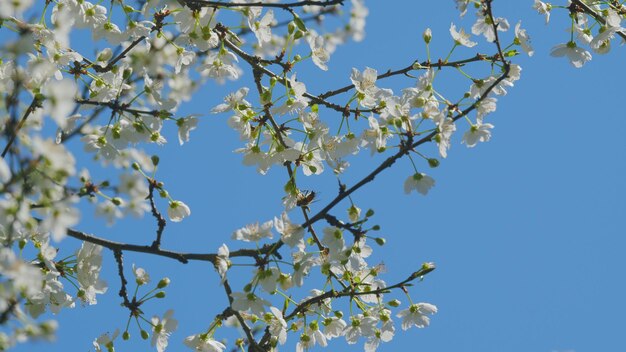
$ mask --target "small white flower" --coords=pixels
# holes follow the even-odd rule
[[[521,21],[516,24],[515,29],[515,43],[521,46],[524,51],[529,55],[527,56],[533,56],[534,52],[534,50],[531,45],[530,42],[530,38],[527,33],[525,29],[521,29]]]
[[[586,62],[591,60],[592,58],[591,54],[587,51],[577,46],[575,42],[569,42],[552,47],[551,56],[558,57],[567,56],[571,63],[574,67],[579,68],[583,66]]]
[[[325,319],[323,324],[324,326],[324,333],[328,339],[329,339],[341,336],[344,334],[347,323],[343,319],[336,317],[330,317]]]
[[[206,334],[199,334],[195,335],[192,335],[185,338],[184,344],[195,351],[212,352],[223,352],[226,348],[226,346],[220,342],[215,340],[211,337]]]
[[[413,175],[408,177],[405,181],[404,186],[404,191],[407,195],[413,190],[415,190],[421,194],[426,195],[429,191],[435,184],[435,180],[429,176],[423,173],[418,172]]]
[[[134,273],[136,283],[141,286],[146,284],[150,282],[150,278],[148,273],[144,269],[139,267],[135,267],[135,264],[132,265],[133,275]]]
[[[277,339],[278,343],[282,345],[286,342],[287,338],[287,324],[283,317],[283,313],[277,308],[272,306],[269,308],[272,314],[270,315],[265,314],[269,319],[268,325],[271,335]]]
[[[375,327],[379,320],[371,316],[363,316],[362,314],[358,314],[351,317],[351,323],[344,331],[344,335],[348,344],[355,344],[361,336],[372,336],[375,332]]]
[[[194,61],[195,57],[195,53],[191,51],[184,50],[182,47],[177,49],[177,56],[178,54],[177,60],[175,66],[175,72],[176,74],[180,73],[182,66],[187,66],[189,65]]]
[[[456,26],[452,23],[450,27],[450,33],[452,37],[457,45],[461,45],[469,48],[473,47],[478,44],[477,43],[469,40],[470,36],[470,34],[465,32],[462,28],[457,33]]]
[[[180,201],[174,200],[169,203],[168,211],[168,215],[171,221],[176,222],[180,222],[186,217],[190,216],[191,212],[189,207],[184,203]]]
[[[491,137],[491,133],[490,129],[494,127],[492,124],[486,123],[487,124],[480,123],[471,126],[471,128],[463,135],[462,142],[470,148],[474,147],[478,142],[485,142],[489,141]]]
[[[187,117],[185,118],[181,118],[177,120],[178,132],[178,137],[180,145],[183,145],[184,143],[189,141],[189,132],[197,128],[198,119],[194,117]]]
[[[230,296],[234,299],[231,305],[232,309],[239,311],[244,311],[251,310],[253,314],[262,315],[264,312],[264,306],[269,306],[271,303],[259,297],[252,293],[233,292]]]
[[[153,328],[153,333],[151,341],[151,346],[156,346],[158,352],[164,352],[168,344],[168,339],[172,332],[176,330],[178,325],[178,321],[176,319],[172,318],[173,314],[173,310],[169,310],[164,314],[163,319],[159,319],[159,317],[155,316],[151,319],[151,321]]]
[[[107,332],[101,335],[93,341],[93,345],[96,352],[112,351],[113,346],[113,342],[119,334],[119,329],[117,329],[111,334]]]
[[[255,242],[260,240],[263,238],[267,238],[272,239],[273,235],[271,231],[273,225],[273,221],[268,221],[260,225],[258,223],[250,224],[242,228],[235,231],[232,236],[233,239],[239,240],[247,242]]]
[[[306,38],[308,42],[312,52],[311,57],[315,65],[324,71],[328,70],[327,62],[329,61],[330,57],[330,52],[326,47],[324,37],[313,33]]]
[[[217,254],[215,263],[214,265],[217,271],[221,278],[221,282],[223,283],[225,279],[227,271],[231,264],[229,257],[229,248],[224,244],[219,247]]]
[[[299,224],[295,224],[291,222],[286,212],[282,212],[281,218],[275,217],[274,220],[274,225],[277,231],[277,232],[281,234],[281,240],[286,244],[291,247],[296,247],[303,250],[305,246],[303,238],[304,236],[304,230]]]
[[[495,40],[494,22],[497,26],[497,31],[506,31],[510,28],[508,21],[504,18],[494,18],[488,15],[486,16],[479,12],[477,15],[477,19],[475,23],[472,27],[472,33],[476,35],[482,35],[490,42],[496,41]]]
[[[62,130],[66,127],[67,121],[69,115],[75,107],[75,97],[78,91],[78,85],[72,80],[68,79],[64,79],[60,81],[52,80],[44,86],[43,92],[46,97],[43,105],[45,110],[53,119]]]
[[[548,24],[550,17],[550,12],[552,7],[551,4],[545,3],[541,1],[537,0],[535,0],[534,3],[533,8],[539,12],[540,14],[544,14],[545,16],[545,20],[546,24]]]
[[[102,267],[102,257],[101,252],[103,247],[88,242],[84,242],[76,255],[77,264],[76,267],[76,276],[81,288],[83,294],[78,297],[88,304],[92,305],[97,303],[96,294],[102,294],[106,292],[108,287],[106,283],[98,278]]]
[[[262,8],[258,7],[254,7],[250,9],[249,14],[248,23],[250,28],[254,33],[258,41],[260,46],[262,46],[266,43],[271,41],[272,37],[271,27],[274,21],[274,15],[272,10],[268,10],[264,16],[260,20],[256,20],[260,15]]]
[[[415,326],[419,328],[423,328],[429,325],[431,319],[426,315],[431,315],[437,313],[437,307],[431,304],[427,303],[418,303],[412,305],[407,309],[400,311],[397,315],[398,318],[402,318],[402,329],[405,330],[409,329],[411,326]]]
[[[218,105],[211,110],[212,113],[220,113],[232,110],[236,111],[245,110],[251,106],[249,102],[245,100],[245,98],[249,91],[249,88],[243,87],[234,92],[229,94],[224,98],[224,103]]]

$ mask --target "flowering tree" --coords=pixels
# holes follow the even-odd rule
[[[424,29],[425,60],[407,59],[407,66],[381,73],[371,68],[354,68],[348,76],[352,84],[314,94],[297,76],[298,70],[329,70],[330,55],[344,42],[362,40],[368,11],[362,0],[249,1],[161,0],[88,2],[83,0],[13,0],[0,2],[0,78],[2,139],[0,165],[1,196],[0,261],[0,348],[4,350],[26,340],[55,337],[56,322],[42,319],[42,314],[98,302],[98,295],[116,291],[128,317],[120,338],[142,337],[162,352],[172,341],[167,340],[178,324],[172,309],[157,317],[143,306],[147,300],[164,298],[170,278],[152,282],[146,269],[125,263],[124,253],[136,252],[186,263],[198,260],[211,263],[229,304],[216,308],[203,331],[188,332],[183,344],[197,351],[221,351],[231,348],[253,351],[274,351],[291,339],[299,352],[341,337],[351,344],[363,343],[367,352],[394,338],[397,322],[402,329],[427,327],[436,305],[412,300],[409,288],[436,268],[430,261],[407,273],[401,282],[384,282],[384,266],[367,263],[374,247],[386,244],[371,221],[374,210],[362,211],[350,197],[403,158],[409,160],[413,169],[404,181],[404,192],[426,195],[436,182],[424,171],[439,166],[439,158],[445,158],[458,127],[467,148],[489,140],[493,124],[486,120],[501,96],[520,78],[521,68],[512,61],[522,52],[534,55],[528,34],[518,22],[512,29],[507,19],[498,16],[492,0],[455,0],[462,17],[471,9],[476,17],[471,29],[450,25],[450,51],[442,55],[430,53],[431,31]],[[180,252],[161,247],[170,222],[179,222],[191,215],[191,208],[168,192],[158,173],[160,158],[145,151],[151,144],[166,145],[165,130],[177,128],[179,145],[189,141],[190,133],[202,134],[200,118],[176,113],[193,92],[230,79],[242,85],[235,92],[222,92],[225,101],[210,111],[228,117],[228,125],[240,134],[242,161],[264,175],[271,169],[284,169],[283,193],[276,196],[285,209],[271,220],[244,225],[232,233],[232,240],[244,242],[234,249],[222,244],[214,253]],[[535,0],[534,7],[549,20],[553,9],[571,15],[571,33],[568,42],[553,47],[552,56],[566,56],[573,66],[582,67],[596,53],[607,53],[614,37],[626,38],[621,22],[626,15],[626,7],[618,1],[572,0],[569,4],[553,5]],[[80,219],[93,210],[111,224],[131,214],[157,229],[150,243],[119,242],[82,231]],[[363,148],[385,159],[352,185],[342,181],[350,162]],[[335,174],[339,188],[329,201],[319,205],[315,188],[304,189],[323,172]],[[440,89],[448,71],[460,71],[468,81],[460,95]],[[118,331],[95,338],[95,351],[113,351],[121,342]],[[115,268],[120,279],[112,291],[99,275],[104,264]],[[406,76],[401,92],[383,88],[385,78]],[[242,336],[226,345],[222,334],[225,327],[237,327]],[[256,268],[249,278],[232,267],[243,263]],[[74,39],[84,29],[92,36],[91,44]],[[409,303],[386,297],[395,292],[406,293]],[[435,143],[438,155],[430,155],[419,147]],[[105,262],[102,253],[111,251],[115,261]],[[85,153],[97,162],[78,162]],[[332,27],[335,17],[346,23]]]

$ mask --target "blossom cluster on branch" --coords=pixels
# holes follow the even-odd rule
[[[105,1],[67,0],[16,0],[0,2],[0,131],[0,243],[0,343],[0,351],[33,339],[53,339],[57,322],[38,320],[44,312],[58,313],[77,304],[97,305],[99,295],[116,291],[129,315],[120,337],[126,340],[137,334],[163,352],[178,325],[173,309],[154,317],[141,306],[150,299],[165,299],[169,277],[153,283],[146,268],[125,265],[124,252],[137,252],[181,261],[210,261],[228,302],[200,332],[188,332],[183,344],[195,351],[225,351],[227,346],[256,351],[273,351],[294,338],[297,352],[328,344],[331,339],[344,338],[350,345],[361,341],[368,352],[393,338],[397,328],[426,327],[438,308],[429,302],[414,302],[408,289],[436,267],[428,261],[395,284],[384,281],[385,265],[368,263],[374,247],[386,244],[370,221],[375,210],[362,211],[350,196],[402,159],[409,168],[402,189],[426,195],[436,183],[427,171],[438,166],[450,151],[453,134],[462,132],[462,143],[471,148],[490,140],[493,127],[490,117],[499,101],[521,77],[521,67],[510,60],[522,52],[532,57],[534,51],[526,29],[494,14],[493,0],[454,0],[461,15],[476,14],[471,29],[452,23],[447,37],[425,28],[422,37],[426,52],[425,59],[407,58],[405,66],[382,73],[371,67],[356,67],[344,76],[352,84],[312,93],[296,73],[300,70],[331,70],[331,56],[344,42],[363,40],[368,10],[363,0],[313,0],[293,1],[117,0]],[[231,237],[240,248],[223,245],[214,253],[175,252],[161,247],[169,222],[180,222],[193,214],[186,203],[170,194],[158,171],[161,157],[144,152],[147,145],[165,145],[164,129],[176,129],[180,146],[202,130],[201,117],[178,114],[179,107],[211,82],[221,83],[242,80],[238,90],[222,94],[224,102],[206,111],[227,118],[226,123],[240,135],[242,162],[264,175],[272,169],[284,169],[283,193],[276,198],[285,206],[282,214],[234,230]],[[572,18],[569,41],[553,48],[552,56],[566,56],[574,67],[580,67],[593,57],[582,45],[600,54],[608,52],[615,37],[626,38],[621,22],[626,16],[626,7],[618,1],[571,0],[566,6],[534,0],[534,8],[548,19],[554,10],[566,10]],[[121,243],[81,231],[80,209],[90,209],[110,225],[125,217],[148,218],[156,224],[154,241],[146,244]],[[313,207],[317,192],[301,188],[299,180],[330,172],[338,178],[338,193],[324,205]],[[352,186],[341,180],[355,157],[363,150],[386,158]],[[109,285],[100,278],[104,250],[113,253],[119,283]],[[95,338],[93,346],[96,351],[112,351],[120,343],[118,331]],[[255,271],[242,287],[232,286],[228,277],[245,275],[233,267],[240,264],[254,265]],[[444,82],[455,74],[468,80],[460,93],[446,90]],[[227,326],[240,328],[242,338],[229,342],[222,339],[219,331]],[[431,54],[430,45],[434,40],[449,43],[450,51],[442,55]],[[77,162],[77,153],[88,153],[101,167],[97,169]],[[402,78],[403,89],[395,91],[384,86],[388,77]],[[75,41],[74,32],[86,30],[94,41],[89,45]],[[418,148],[432,142],[437,147],[434,156]],[[388,298],[393,293],[405,294],[408,303]],[[84,150],[72,150],[67,142],[76,141]],[[330,16],[343,25],[323,25]],[[345,214],[336,211],[340,203],[348,206]]]

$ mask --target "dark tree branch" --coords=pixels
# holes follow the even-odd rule
[[[87,105],[102,106],[107,107],[111,109],[115,112],[121,112],[119,111],[127,112],[133,114],[142,114],[149,115],[157,117],[161,114],[161,110],[141,110],[137,109],[129,108],[129,104],[119,103],[117,100],[105,102],[101,102],[83,99],[77,99],[75,103]]]
[[[121,282],[121,286],[120,288],[119,295],[123,300],[123,305],[128,308],[132,310],[132,306],[130,301],[128,297],[126,286],[127,285],[127,281],[124,275],[123,258],[123,254],[121,249],[117,249],[112,252],[114,252],[114,256],[116,260],[118,268],[118,274],[120,278]]]
[[[21,129],[28,118],[40,105],[41,101],[38,97],[34,97],[31,103],[25,112],[23,116],[15,128],[11,133],[7,144],[1,154],[1,157],[5,157],[15,140],[20,129]]]
[[[149,182],[149,193],[148,197],[150,204],[151,208],[151,212],[153,216],[157,221],[157,229],[156,234],[157,236],[155,240],[152,244],[152,248],[158,249],[160,248],[162,235],[166,225],[166,220],[158,210],[154,201],[154,191],[157,186],[156,180],[152,179]]]
[[[267,3],[260,1],[248,3],[226,3],[219,1],[195,0],[179,0],[179,2],[183,3],[192,8],[200,6],[205,7],[225,8],[228,7],[255,7],[278,8],[286,10],[294,7],[311,6],[317,6],[324,7],[336,5],[343,5],[343,0],[329,0],[321,1],[307,0],[282,4],[280,3]]]

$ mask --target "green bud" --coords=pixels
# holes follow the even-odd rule
[[[373,229],[371,230],[378,231],[380,230],[380,226],[379,225],[375,225],[371,228]]]
[[[134,170],[138,171],[140,170],[140,166],[137,162],[133,162],[132,167]]]
[[[510,50],[504,53],[504,56],[507,57],[513,57],[520,54],[519,53],[517,50],[513,49]]]
[[[160,299],[165,297],[166,295],[167,294],[163,291],[160,291],[156,293],[155,296],[155,297]]]
[[[244,288],[244,292],[251,292],[252,288],[252,285],[249,283],[245,285]]]
[[[170,283],[170,279],[166,277],[160,280],[157,286],[158,289],[161,289],[167,287]]]
[[[131,68],[128,68],[124,70],[123,74],[123,78],[124,80],[128,80],[131,76],[133,72]]]
[[[440,163],[438,159],[434,158],[430,158],[429,160],[428,158],[428,163],[431,168],[435,168],[439,166]]]
[[[142,339],[147,340],[149,337],[149,333],[147,331],[143,330],[141,330],[141,334],[140,334]]]
[[[386,241],[384,238],[382,238],[378,237],[380,238],[375,238],[375,242],[380,246],[381,246],[385,245]]]
[[[111,199],[111,201],[114,205],[118,206],[122,205],[122,201],[119,197],[115,197]]]
[[[422,37],[426,44],[429,44],[432,38],[432,32],[430,28],[427,28],[423,33]]]
[[[294,22],[298,29],[303,32],[307,32],[307,29],[305,24],[304,21],[294,13]]]
[[[271,101],[272,99],[272,91],[270,90],[263,90],[265,91],[261,94],[261,98],[263,103],[267,103]]]
[[[154,166],[158,166],[160,159],[158,155],[152,155],[151,158],[151,160]]]
[[[366,213],[366,217],[372,217],[375,213],[373,209],[368,209]]]
[[[301,60],[303,58],[299,55],[295,55],[294,57],[294,61],[297,62]]]
[[[122,339],[126,341],[130,339],[130,335],[128,331],[125,331],[122,335]]]
[[[296,31],[294,35],[294,36],[295,39],[299,39],[303,37],[304,35],[305,34],[301,31]]]

